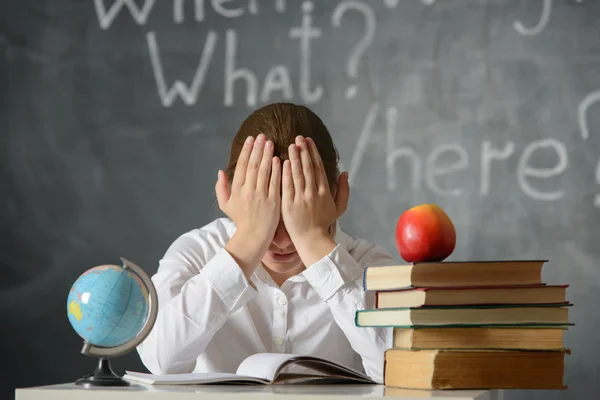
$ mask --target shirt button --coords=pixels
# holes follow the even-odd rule
[[[277,345],[281,345],[283,344],[283,340],[281,338],[277,337],[276,339],[275,337],[275,342]]]
[[[279,296],[277,300],[280,305],[282,305],[282,306],[287,304],[287,300],[286,299],[284,296]]]

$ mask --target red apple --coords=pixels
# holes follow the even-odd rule
[[[440,207],[435,204],[422,204],[414,207],[403,212],[398,220],[395,234],[396,246],[401,256],[405,261],[410,262],[442,261],[452,254],[455,248],[456,242],[456,233],[454,225],[449,217]]]

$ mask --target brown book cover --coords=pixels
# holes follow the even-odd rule
[[[489,286],[524,285],[537,285],[542,284],[542,267],[547,260],[500,260],[496,261],[451,261],[414,263],[403,265],[368,266],[364,269],[363,286],[366,291],[379,291],[421,287]]]
[[[564,355],[570,353],[570,350],[554,351],[475,350],[411,350],[392,348],[385,351],[384,372],[384,384],[387,386],[410,389],[442,390],[457,389],[564,389],[563,379],[564,375]]]
[[[496,349],[513,350],[561,350],[564,346],[564,332],[568,329],[564,327],[524,326],[520,327],[452,327],[419,329],[407,328],[393,328],[393,347],[418,350],[431,349],[465,349],[492,350]]]
[[[522,304],[554,304],[567,303],[566,290],[569,285],[552,285],[541,284],[535,285],[486,286],[438,287],[422,287],[383,291],[376,291],[376,308],[415,307],[425,306],[468,305]]]

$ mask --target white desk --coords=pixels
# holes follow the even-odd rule
[[[270,386],[196,385],[180,385],[176,386],[160,385],[155,386],[134,384],[130,387],[85,389],[71,383],[46,386],[15,389],[15,400],[168,400],[187,400],[191,399],[214,400],[256,400],[258,396],[269,396],[269,400],[296,400],[329,399],[375,400],[383,397],[405,399],[474,400],[503,400],[503,392],[498,390],[486,391],[426,391],[389,388],[382,385],[274,385]]]

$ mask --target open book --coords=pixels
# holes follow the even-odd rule
[[[364,383],[371,384],[376,383],[366,375],[347,367],[318,357],[275,353],[259,353],[247,357],[238,367],[236,373],[220,373],[208,372],[158,375],[131,371],[127,371],[123,378],[130,381],[154,385],[201,384],[259,384],[270,385],[280,383],[326,383],[330,384],[337,383]],[[298,369],[302,372],[286,372],[285,370]]]

